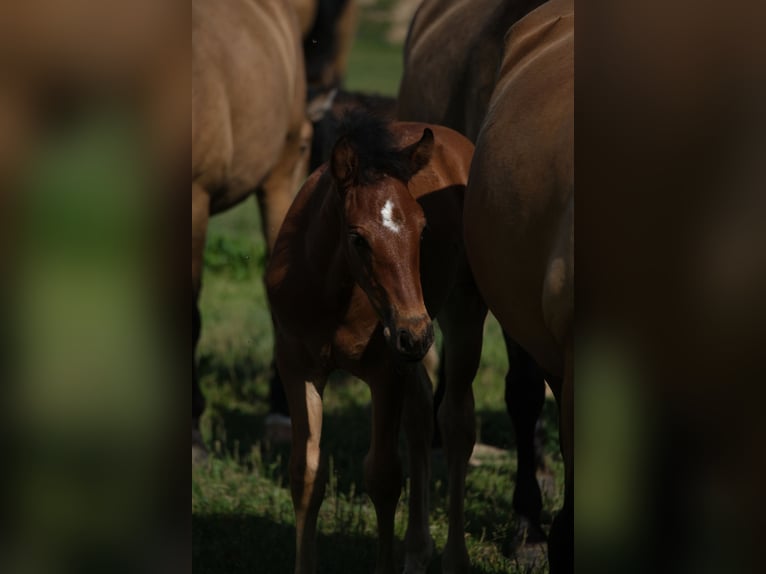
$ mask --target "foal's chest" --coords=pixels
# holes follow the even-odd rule
[[[366,294],[357,286],[353,290],[347,307],[334,331],[332,343],[333,355],[338,362],[361,360],[375,331],[379,326],[379,320],[370,303]]]

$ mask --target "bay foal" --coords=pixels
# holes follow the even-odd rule
[[[477,292],[465,258],[462,241],[462,203],[473,147],[467,139],[448,128],[412,123],[388,124],[374,117],[354,115],[348,119],[329,161],[310,176],[294,201],[281,228],[267,269],[266,282],[275,322],[277,363],[286,392],[292,417],[291,489],[296,518],[296,573],[316,571],[316,525],[326,480],[320,446],[322,423],[322,395],[329,373],[340,368],[366,381],[372,393],[372,435],[370,449],[364,463],[365,487],[375,506],[379,536],[376,573],[397,571],[393,560],[394,514],[403,482],[397,446],[401,421],[409,444],[411,491],[405,546],[405,572],[424,572],[434,548],[428,529],[428,487],[432,425],[430,384],[421,361],[434,340],[432,318],[438,317],[449,352],[446,373],[449,382],[441,414],[450,474],[450,529],[445,561],[456,544],[464,549],[463,502],[465,472],[475,439],[472,382],[478,367],[486,307]]]

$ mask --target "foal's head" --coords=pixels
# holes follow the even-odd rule
[[[382,323],[386,340],[398,355],[405,359],[414,361],[421,360],[434,340],[433,327],[424,303],[420,277],[420,248],[421,236],[426,223],[423,210],[408,189],[409,179],[429,162],[434,146],[433,133],[427,128],[419,141],[400,150],[396,145],[396,139],[383,120],[357,115],[348,119],[344,135],[340,137],[333,149],[331,160],[331,172],[342,201],[342,217],[345,237],[343,247],[353,276],[368,296]]]

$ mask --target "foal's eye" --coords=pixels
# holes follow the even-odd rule
[[[349,239],[351,243],[355,248],[360,249],[365,248],[369,245],[366,240],[363,236],[356,232],[350,232],[349,235]]]

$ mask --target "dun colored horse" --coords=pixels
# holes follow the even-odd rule
[[[572,0],[551,0],[512,26],[485,122],[478,139],[465,206],[465,240],[471,266],[484,298],[504,329],[530,353],[545,371],[558,402],[560,413],[560,438],[566,475],[564,507],[554,521],[550,537],[549,554],[552,573],[573,570],[573,271],[573,223],[574,163],[573,155],[574,13]]]
[[[463,526],[464,477],[474,441],[472,382],[479,364],[486,307],[476,289],[462,248],[462,202],[473,146],[466,138],[448,128],[412,123],[387,124],[377,117],[352,115],[333,149],[331,160],[312,174],[304,185],[286,216],[267,269],[266,282],[275,322],[277,361],[292,415],[291,489],[296,517],[296,573],[316,571],[316,527],[326,479],[320,448],[323,392],[329,373],[340,368],[366,381],[372,393],[372,441],[364,465],[365,486],[376,508],[378,531],[377,573],[393,573],[394,514],[403,481],[397,445],[402,420],[410,450],[411,493],[405,545],[405,572],[424,572],[434,548],[427,524],[432,421],[430,384],[421,361],[434,340],[432,318],[438,317],[448,351],[446,370],[449,383],[440,415],[448,450],[451,525],[444,560],[447,565],[465,549]]]
[[[448,126],[475,141],[487,111],[489,100],[495,85],[497,70],[503,55],[504,38],[512,25],[540,4],[543,0],[424,0],[416,13],[410,28],[405,48],[405,66],[399,92],[397,118],[401,120],[420,121]],[[535,427],[544,404],[545,390],[544,374],[528,353],[504,332],[509,365],[505,391],[507,409],[514,427],[517,445],[518,461],[513,507],[517,515],[527,520],[527,542],[539,542],[545,538],[539,526],[542,508],[542,497],[536,477],[536,468],[545,466],[540,452],[535,450]],[[440,381],[435,400],[437,408],[444,386]]]
[[[200,330],[200,320],[197,302],[201,285],[202,259],[209,216],[230,208],[254,193],[259,201],[267,247],[271,249],[284,216],[305,174],[311,128],[305,117],[306,85],[298,24],[292,5],[281,0],[241,0],[221,3],[214,0],[195,0],[192,4],[192,238],[193,388],[192,426],[193,448],[202,448],[197,425],[205,403],[198,387],[194,353]]]

